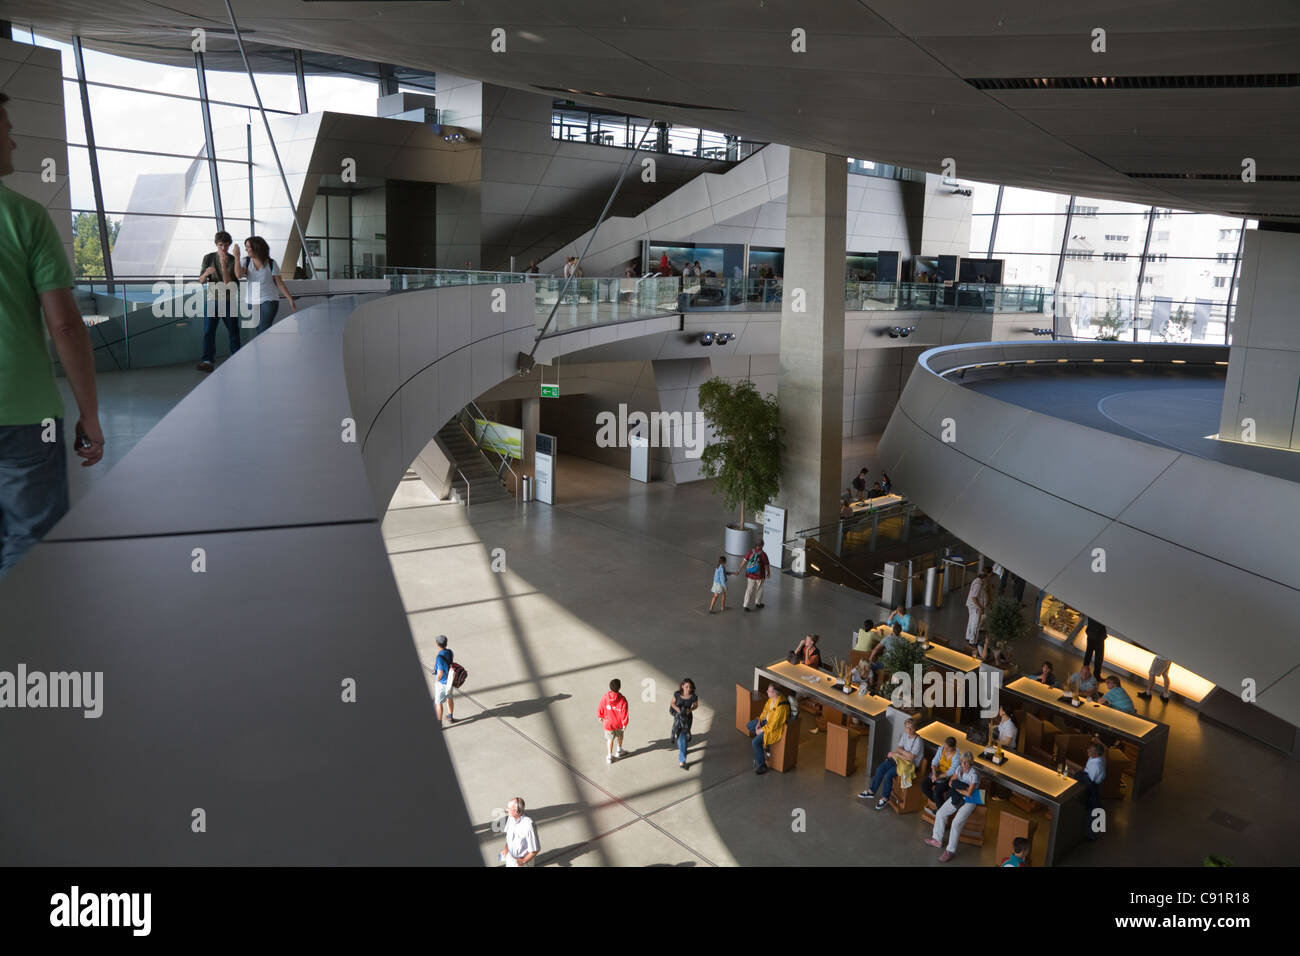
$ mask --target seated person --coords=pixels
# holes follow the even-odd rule
[[[949,799],[945,801],[935,814],[935,823],[931,836],[924,842],[936,848],[945,846],[942,841],[950,819],[952,823],[946,848],[939,858],[939,862],[948,862],[953,858],[957,850],[963,826],[978,804],[974,802],[967,802],[966,798],[975,798],[980,784],[979,774],[973,762],[973,755],[970,749],[962,752],[959,762],[955,761],[949,772]]]
[[[912,629],[912,617],[906,610],[905,606],[900,603],[894,610],[887,622],[891,626],[897,622],[900,626],[902,631],[910,633]]]
[[[853,650],[870,653],[883,636],[876,632],[874,622],[870,619],[866,619],[857,633],[857,637]]]
[[[1025,867],[1029,866],[1028,860],[1031,846],[1029,838],[1024,837],[1015,837],[1012,844],[1012,854],[1001,863],[1001,867]]]
[[[1040,672],[1031,678],[1040,682],[1049,687],[1057,687],[1057,680],[1054,671],[1054,667],[1050,661],[1044,661],[1041,666]]]
[[[990,730],[989,745],[1000,744],[1003,749],[1012,750],[1016,749],[1018,730],[1005,705],[1000,705],[997,717],[990,721]]]
[[[1086,664],[1081,666],[1079,671],[1071,675],[1067,681],[1069,688],[1079,695],[1084,697],[1095,696],[1097,692],[1098,682],[1092,675],[1090,667]]]
[[[1100,807],[1100,785],[1106,778],[1106,765],[1103,746],[1099,741],[1095,740],[1088,745],[1089,757],[1083,770],[1072,773],[1073,778],[1084,783],[1086,787],[1085,803],[1087,810],[1085,818],[1085,835],[1088,840],[1095,840],[1097,834],[1092,828],[1093,811]]]
[[[846,504],[856,499],[852,488],[846,488],[841,496],[842,502]]]
[[[901,627],[896,623],[891,626],[891,632],[876,644],[868,659],[871,672],[870,682],[874,692],[883,663],[882,657],[889,649],[906,640],[902,635]]]
[[[1122,712],[1132,714],[1136,713],[1134,704],[1130,696],[1122,687],[1118,678],[1112,674],[1105,679],[1108,689],[1102,697],[1102,703]]]
[[[921,783],[924,794],[938,806],[947,798],[949,786],[949,773],[954,763],[958,762],[958,755],[955,736],[948,736],[941,746],[937,747],[928,773]]]
[[[811,634],[801,640],[794,650],[799,662],[808,666],[820,669],[822,665],[822,658],[818,647],[819,635]]]
[[[886,494],[879,482],[875,482],[867,493],[867,498],[870,499],[883,496]]]
[[[842,501],[839,516],[841,520],[849,519],[853,518],[855,513],[848,501]]]
[[[859,794],[860,798],[871,798],[879,792],[880,796],[875,806],[876,811],[884,810],[888,805],[894,778],[900,774],[900,765],[910,765],[912,775],[916,772],[922,762],[924,741],[916,732],[915,720],[908,718],[904,723],[904,731],[895,749],[890,751],[877,767],[868,788]]]
[[[886,494],[892,494],[892,481],[887,474],[882,471],[882,476],[880,482],[882,488]]]

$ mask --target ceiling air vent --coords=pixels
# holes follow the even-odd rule
[[[1162,90],[1205,89],[1279,89],[1300,87],[1300,73],[1268,73],[1261,74],[1133,76],[970,78],[965,78],[965,82],[977,89],[987,91],[1053,90]]]
[[[1131,172],[1123,174],[1130,178],[1144,180],[1181,180],[1204,181],[1241,181],[1241,173],[1202,173],[1182,172],[1178,173],[1164,172],[1160,173],[1146,172],[1137,173]],[[1300,175],[1294,174],[1257,174],[1255,180],[1259,182],[1300,182]]]

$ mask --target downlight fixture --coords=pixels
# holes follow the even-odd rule
[[[709,346],[713,344],[715,339],[715,333],[711,332],[703,332],[699,338],[699,344],[703,346]]]

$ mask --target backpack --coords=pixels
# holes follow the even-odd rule
[[[758,555],[758,551],[751,554],[749,559],[746,564],[745,569],[747,574],[756,573],[760,572],[761,564]]]
[[[453,661],[451,665],[452,677],[452,685],[455,689],[461,687],[468,677],[468,671],[461,665]]]

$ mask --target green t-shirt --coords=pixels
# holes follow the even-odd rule
[[[67,254],[49,214],[41,204],[0,184],[0,425],[34,424],[63,415],[62,403],[54,377],[38,295],[48,291],[72,287],[73,281]]]

